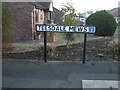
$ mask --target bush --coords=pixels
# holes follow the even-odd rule
[[[117,25],[115,20],[113,16],[104,10],[100,11],[98,11],[95,13],[91,15],[87,18],[86,23],[87,25],[91,25],[96,27],[96,30],[95,35],[102,36],[110,36],[114,35]]]
[[[112,49],[113,57],[114,59],[116,55],[118,59],[119,57],[120,59],[120,46],[118,42],[117,45],[116,43]]]
[[[54,55],[56,51],[56,47],[52,45],[47,45],[47,55],[51,56],[55,56]],[[42,55],[44,55],[44,45],[40,45],[38,48],[39,53]]]
[[[3,55],[8,51],[9,51],[12,49],[12,45],[9,43],[12,41],[13,33],[11,29],[12,27],[12,17],[8,8],[5,7],[7,7],[5,3],[3,3],[2,6],[2,51]]]
[[[69,4],[71,3],[67,3],[67,5],[63,5],[61,8],[61,12],[63,13],[62,21],[62,25],[78,25],[82,24],[75,19],[76,18],[76,14],[75,11],[76,11],[74,7],[71,5]],[[69,42],[75,41],[76,40],[82,36],[82,34],[76,33],[69,33],[71,32],[68,33],[64,32],[66,33],[61,33],[63,38],[64,39],[68,42],[66,42],[67,47],[69,47]]]

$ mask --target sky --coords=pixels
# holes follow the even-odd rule
[[[114,8],[118,7],[118,3],[120,0],[52,0],[53,2],[54,7],[57,7],[55,8],[60,9],[64,2],[64,4],[65,4],[69,2],[72,2],[73,7],[78,11],[75,12],[79,13],[83,13],[89,11],[93,11],[94,12],[102,10],[110,10]]]

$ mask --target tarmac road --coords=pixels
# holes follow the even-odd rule
[[[118,81],[118,72],[119,74],[118,69],[118,62],[109,62],[101,61],[103,62],[98,61],[94,62],[86,62],[86,64],[82,64],[82,62],[48,62],[46,63],[38,61],[33,61],[15,60],[11,60],[5,59],[1,61],[3,61],[2,68],[3,71],[2,76],[3,82],[2,84],[3,88],[82,88],[82,80],[113,80]]]

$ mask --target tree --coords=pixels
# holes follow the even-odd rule
[[[10,42],[12,40],[12,36],[13,32],[11,31],[12,25],[12,17],[8,8],[7,9],[5,4],[3,4],[2,7],[2,34],[3,38],[2,36],[3,40],[3,43]]]
[[[86,21],[87,25],[91,25],[96,27],[96,30],[95,35],[102,36],[112,36],[115,32],[116,28],[116,24],[117,25],[115,20],[113,16],[104,10],[100,10],[102,11],[97,11],[97,12],[89,16]]]
[[[11,29],[12,27],[12,17],[8,8],[7,7],[5,3],[3,3],[2,6],[2,48],[3,50],[2,51],[3,53],[11,49],[11,45],[9,43],[11,42],[13,35],[13,33]]]
[[[67,5],[62,5],[61,12],[62,12],[64,16],[62,18],[62,25],[80,25],[80,23],[75,19],[76,17],[75,10],[72,5],[71,6],[68,2]],[[67,40],[67,46],[69,46],[69,42],[71,42],[77,39],[79,35],[80,37],[80,34],[76,33],[62,33],[63,38],[66,40]]]

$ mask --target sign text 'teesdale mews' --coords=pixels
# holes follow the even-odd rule
[[[45,32],[43,31],[52,32],[69,32],[82,33],[95,33],[96,28],[93,26],[71,26],[57,25],[42,25],[38,24],[37,26],[36,24],[36,31],[40,32],[39,31]]]

